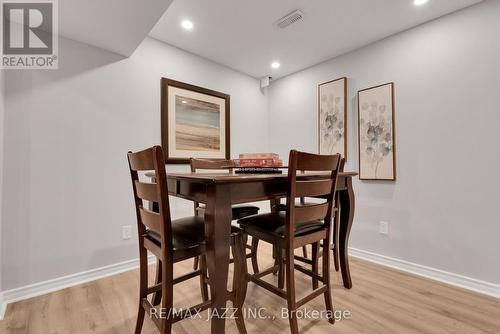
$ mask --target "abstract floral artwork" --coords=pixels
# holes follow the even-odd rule
[[[386,84],[358,91],[359,142],[359,171],[360,179],[365,180],[396,180],[395,157],[395,151],[394,110],[394,83]]]
[[[347,130],[346,124],[347,120],[347,79],[346,77],[320,84],[318,88],[319,124],[319,154],[335,154],[340,153],[343,158],[346,158],[347,152],[347,142],[346,138]]]

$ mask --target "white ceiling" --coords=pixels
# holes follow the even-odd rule
[[[99,47],[129,57],[144,39],[169,6],[173,0],[150,0],[146,1],[132,0],[60,0],[59,5],[59,34],[65,37]]]
[[[482,1],[483,0],[432,0],[420,7],[413,6],[413,0],[175,0],[150,33],[152,37],[258,78],[268,75],[278,78],[358,48],[396,33]],[[304,14],[303,20],[282,30],[273,25],[277,20],[295,9],[300,9]],[[179,26],[182,19],[192,20],[195,25],[193,31],[185,31]],[[270,63],[275,60],[281,61],[281,68],[274,70],[270,68]]]

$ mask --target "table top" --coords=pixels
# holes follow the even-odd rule
[[[279,174],[243,174],[215,173],[208,173],[198,172],[196,173],[188,172],[182,173],[167,173],[167,178],[172,179],[182,179],[200,182],[201,183],[234,183],[251,182],[273,180],[282,180],[288,177],[287,173]],[[324,176],[329,175],[329,173],[321,172],[307,172],[303,174],[297,174],[297,178],[309,178],[317,176]],[[341,177],[353,177],[359,174],[356,172],[343,172],[338,174]],[[145,175],[152,178],[155,173],[150,172]]]

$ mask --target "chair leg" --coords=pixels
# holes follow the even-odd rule
[[[156,267],[156,271],[155,284],[160,284],[162,281],[162,264],[160,259],[157,259]],[[161,292],[156,292],[153,294],[152,301],[152,305],[155,306],[159,305],[161,302]]]
[[[172,321],[169,321],[165,319],[162,323],[162,328],[160,332],[162,333],[160,334],[172,334],[172,325],[173,325]]]
[[[145,315],[145,309],[141,306],[143,305],[139,305],[137,320],[136,324],[135,333],[135,334],[139,334],[141,333]]]
[[[246,250],[247,236],[242,234],[235,237],[235,241],[232,249],[233,253],[234,263],[233,288],[234,295],[233,306],[236,310],[235,314],[237,327],[239,334],[245,334],[247,333],[245,325],[243,312],[242,310],[246,295],[247,287],[247,271]]]
[[[276,212],[276,207],[279,203],[280,205],[281,200],[279,198],[277,199],[273,199],[269,201],[270,205],[270,211],[272,212]],[[277,249],[276,245],[273,245],[272,254],[273,259],[275,259],[275,265],[279,264],[278,263],[276,260],[277,256]],[[273,275],[279,274],[278,273],[279,269],[275,269],[277,270],[273,271]]]
[[[323,282],[327,287],[324,295],[326,310],[333,316],[328,319],[331,324],[335,323],[335,318],[333,317],[334,312],[332,300],[332,292],[330,274],[330,263],[329,256],[330,252],[329,247],[323,247],[323,255],[322,270]],[[328,245],[329,241],[330,240],[326,239],[322,241],[324,245]]]
[[[320,242],[318,242],[312,244],[312,269],[313,273],[318,274],[319,272],[318,261],[319,263],[319,256]],[[317,289],[318,287],[318,281],[317,279],[313,277],[312,280],[313,289]]]
[[[200,279],[200,285],[202,298],[203,302],[205,302],[209,300],[209,294],[207,280],[208,276],[208,272],[207,267],[205,254],[200,257],[200,268],[201,272]]]
[[[199,257],[195,257],[194,259],[193,266],[193,270],[197,271],[196,270],[198,269],[199,265]]]
[[[279,266],[278,253],[278,249],[276,245],[273,245],[272,252],[272,256],[274,260],[274,264],[275,266]],[[273,271],[273,275],[277,275],[279,272],[279,268]]]
[[[147,253],[145,248],[140,243],[140,269],[139,267],[140,272],[139,293],[139,305],[136,325],[135,332],[136,334],[140,334],[142,329],[143,324],[145,315],[145,311],[142,305],[142,300],[147,297],[148,277],[148,272]]]
[[[303,253],[303,257],[306,258],[308,257],[307,246],[303,246],[302,249]]]
[[[252,266],[254,274],[256,274],[259,272],[258,259],[257,255],[258,249],[259,239],[254,237],[252,237],[251,251],[252,255],[251,259],[252,263]]]
[[[277,247],[276,260],[276,264],[279,266],[278,271],[278,287],[279,289],[283,289],[285,285],[285,267],[283,254],[283,250],[279,247]]]
[[[298,334],[298,324],[296,314],[297,307],[296,306],[295,281],[295,277],[294,276],[295,272],[294,263],[294,254],[293,249],[286,249],[286,258],[284,267],[286,268],[286,287],[288,312],[288,316],[290,325],[291,334]]]
[[[169,317],[161,320],[161,327],[160,332],[163,334],[172,334],[172,315],[173,315],[171,311],[173,308],[173,258],[166,262],[168,263],[163,263],[162,268],[162,274],[163,278],[162,285],[162,301],[161,305],[162,309]]]

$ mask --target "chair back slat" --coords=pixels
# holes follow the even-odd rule
[[[295,169],[305,171],[327,171],[338,170],[338,164],[340,159],[340,155],[319,155],[303,152],[299,152],[295,151],[297,155],[297,165]]]
[[[319,220],[324,220],[328,213],[329,202],[324,203],[309,205],[295,206],[295,219],[294,223],[297,224]]]
[[[296,197],[314,197],[326,195],[331,193],[333,182],[330,177],[329,179],[317,180],[309,180],[301,181],[297,180],[296,187]]]
[[[146,171],[155,169],[154,164],[153,150],[151,148],[139,152],[133,153],[129,153],[129,159],[130,167],[132,171]]]
[[[141,182],[136,180],[135,183],[137,195],[140,199],[145,200],[152,202],[158,202],[159,200],[156,183],[147,183]]]
[[[139,208],[141,220],[142,224],[144,225],[155,232],[159,234],[161,234],[161,227],[162,223],[160,214],[151,211],[141,207],[142,208]]]

